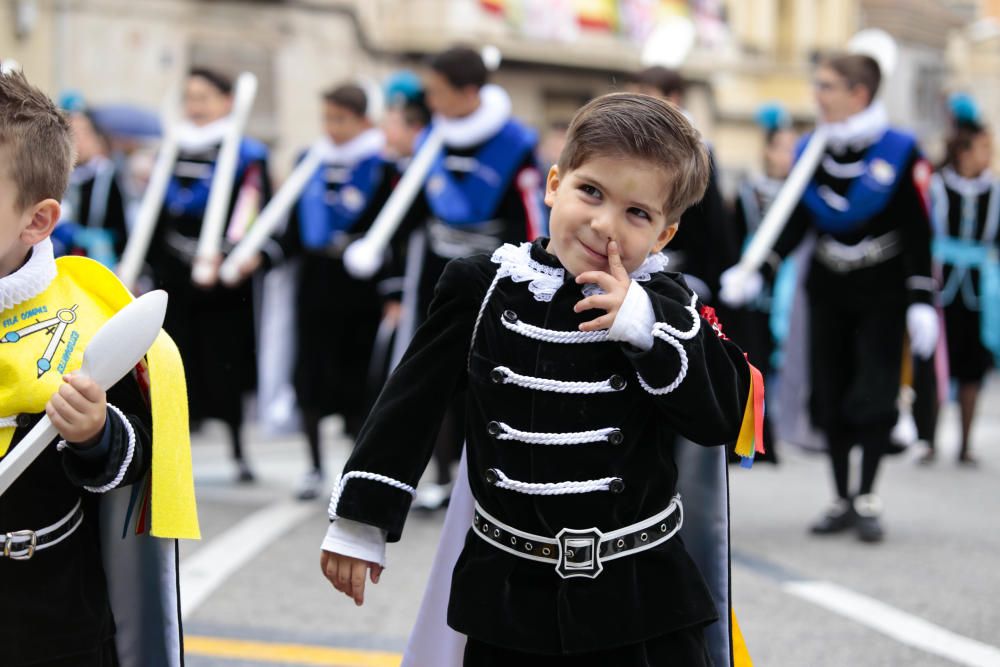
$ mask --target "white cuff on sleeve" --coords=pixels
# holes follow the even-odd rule
[[[652,332],[656,319],[649,297],[639,283],[633,280],[630,284],[627,294],[608,333],[608,340],[626,342],[642,350],[647,351],[653,348],[654,340]]]
[[[375,526],[343,518],[339,518],[330,524],[321,546],[322,550],[332,552],[385,566],[385,549],[387,532]]]

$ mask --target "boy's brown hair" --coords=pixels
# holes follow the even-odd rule
[[[612,93],[594,99],[579,110],[568,127],[566,142],[558,160],[558,168],[563,174],[578,168],[587,161],[601,157],[623,157],[643,160],[662,168],[668,175],[671,185],[665,197],[665,209],[669,223],[677,222],[684,211],[702,199],[709,181],[710,167],[708,154],[700,135],[677,107],[656,97],[630,93]]]
[[[358,85],[349,83],[340,85],[328,90],[322,95],[325,102],[347,109],[357,116],[362,118],[366,115],[368,103],[365,91]]]
[[[47,95],[29,83],[22,73],[16,71],[0,72],[0,146],[4,159],[0,165],[17,189],[16,207],[22,211],[33,205],[46,199],[60,200],[67,186],[74,161],[74,150],[69,122]]]
[[[874,100],[879,90],[882,76],[878,62],[872,57],[861,54],[848,54],[830,54],[820,60],[819,66],[833,70],[845,80],[849,88],[853,89],[857,86],[863,86],[869,93],[869,103]]]

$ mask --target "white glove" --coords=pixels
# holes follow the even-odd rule
[[[937,343],[939,332],[939,324],[937,312],[932,305],[921,303],[913,303],[907,310],[907,328],[909,335],[911,352],[923,359],[929,359],[933,354]]]
[[[759,272],[747,272],[737,265],[723,272],[720,277],[720,289],[719,296],[722,302],[732,307],[742,306],[754,299],[761,293],[764,283],[763,278]]]

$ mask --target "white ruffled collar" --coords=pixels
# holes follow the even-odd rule
[[[199,152],[215,146],[221,143],[232,121],[229,115],[202,126],[195,125],[189,121],[181,121],[175,129],[178,147],[183,151],[190,152]]]
[[[368,128],[352,139],[342,144],[336,144],[328,137],[323,137],[314,144],[313,148],[318,151],[323,163],[348,167],[352,167],[359,162],[373,155],[381,153],[385,146],[385,138],[383,132],[376,128]]]
[[[547,302],[551,301],[558,289],[565,283],[566,273],[563,268],[548,266],[532,258],[531,253],[532,243],[526,242],[519,245],[505,244],[496,250],[490,260],[500,265],[498,272],[499,277],[508,277],[515,282],[528,282],[529,290],[537,301]],[[653,253],[629,276],[638,283],[651,280],[652,274],[664,270],[668,263],[668,258],[661,253]],[[586,284],[580,288],[586,296],[602,293],[601,288],[595,284]]]
[[[487,84],[479,90],[480,106],[469,115],[459,118],[448,118],[438,115],[434,117],[433,126],[439,130],[447,147],[458,149],[465,149],[482,143],[496,135],[510,119],[512,106],[511,100],[505,89],[493,84]]]
[[[5,311],[36,296],[47,289],[56,275],[56,267],[51,239],[47,238],[32,247],[31,254],[26,263],[19,269],[13,273],[0,279],[0,312]]]
[[[841,153],[848,149],[860,150],[878,141],[889,128],[889,120],[887,112],[882,102],[874,102],[864,110],[855,114],[840,122],[822,124],[827,133],[827,144],[834,152]]]
[[[972,196],[980,196],[989,190],[994,185],[994,177],[989,169],[984,170],[980,175],[972,179],[960,176],[951,166],[946,166],[941,171],[942,178],[946,186],[950,189],[965,197]]]

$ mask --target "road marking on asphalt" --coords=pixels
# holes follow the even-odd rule
[[[945,629],[921,618],[899,610],[873,598],[855,592],[833,583],[824,581],[789,581],[782,584],[782,589],[788,593],[855,621],[905,644],[971,667],[1000,667],[1000,649]]]
[[[198,656],[237,660],[243,659],[255,662],[331,667],[399,667],[402,656],[395,653],[365,650],[333,648],[298,644],[276,643],[198,636],[186,636],[184,640],[185,654],[192,656]]]
[[[775,582],[787,593],[854,621],[911,647],[949,659],[959,664],[974,667],[1000,667],[1000,648],[963,636],[875,599],[831,582],[807,579],[776,563],[758,556],[734,550],[732,557],[734,565],[743,567]]]
[[[182,618],[187,617],[196,609],[228,578],[285,533],[315,511],[315,504],[288,500],[276,502],[254,513],[209,542],[181,561],[180,573],[181,583],[181,608]]]

